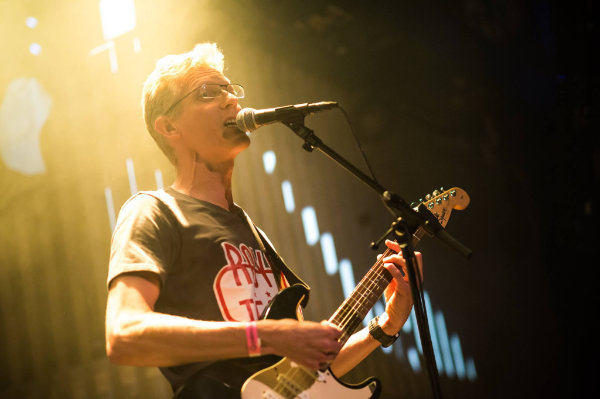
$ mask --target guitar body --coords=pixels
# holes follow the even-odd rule
[[[274,399],[297,399],[326,398],[365,399],[378,397],[380,393],[380,384],[378,380],[372,377],[358,384],[348,384],[339,380],[329,369],[325,372],[309,370],[299,366],[287,358],[283,358],[278,363],[251,376],[244,384],[241,391],[241,399],[265,398]]]
[[[200,371],[175,393],[173,399],[220,399],[297,398],[307,399],[314,398],[330,398],[343,397],[347,399],[377,398],[380,391],[379,381],[373,377],[359,384],[353,385],[342,382],[329,371],[317,372],[298,366],[287,358],[270,355],[253,358],[235,359],[217,362]],[[268,319],[300,318],[300,304],[309,291],[301,285],[295,285],[282,290],[264,310],[262,317]],[[290,396],[292,391],[297,392],[297,385],[307,388]],[[286,388],[282,389],[282,381],[286,384]]]

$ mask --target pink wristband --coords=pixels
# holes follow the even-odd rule
[[[249,357],[255,357],[261,355],[261,342],[258,336],[258,332],[255,320],[246,324],[245,333],[246,331],[246,340],[248,353]]]

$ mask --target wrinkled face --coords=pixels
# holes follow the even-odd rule
[[[247,135],[236,127],[226,127],[225,122],[234,120],[241,108],[236,97],[224,90],[215,98],[207,99],[202,97],[202,90],[195,90],[181,101],[177,106],[176,116],[172,119],[174,124],[181,136],[180,142],[186,150],[196,153],[200,160],[212,164],[231,160],[249,145],[250,141]],[[214,69],[202,68],[193,72],[190,87],[184,88],[183,92],[186,93],[204,84],[215,84],[226,85],[231,82],[222,74]]]

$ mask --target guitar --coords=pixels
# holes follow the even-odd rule
[[[182,390],[176,394],[175,399],[228,398],[257,399],[287,399],[334,398],[355,399],[378,398],[381,389],[379,381],[373,376],[358,384],[349,384],[340,380],[328,369],[324,371],[315,371],[297,364],[286,357],[282,358],[270,355],[257,358],[218,362],[214,367],[204,372],[197,378],[192,378],[191,384],[186,384]],[[354,332],[370,310],[379,299],[392,279],[391,275],[383,266],[382,259],[394,253],[388,247],[328,321],[342,328],[342,334],[338,341],[344,344]],[[457,187],[448,190],[436,191],[426,197],[426,201],[422,203],[438,220],[442,226],[446,225],[453,209],[461,210],[466,208],[470,201],[468,194],[463,190]],[[308,293],[305,287],[297,284],[281,291],[264,311],[263,318],[272,319],[293,318],[302,319],[299,311],[301,302]],[[413,235],[412,244],[416,246],[426,232],[420,226]]]

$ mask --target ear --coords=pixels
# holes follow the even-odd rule
[[[174,138],[180,134],[176,126],[170,117],[165,115],[161,115],[155,120],[154,125],[155,130],[159,133],[167,138]]]

